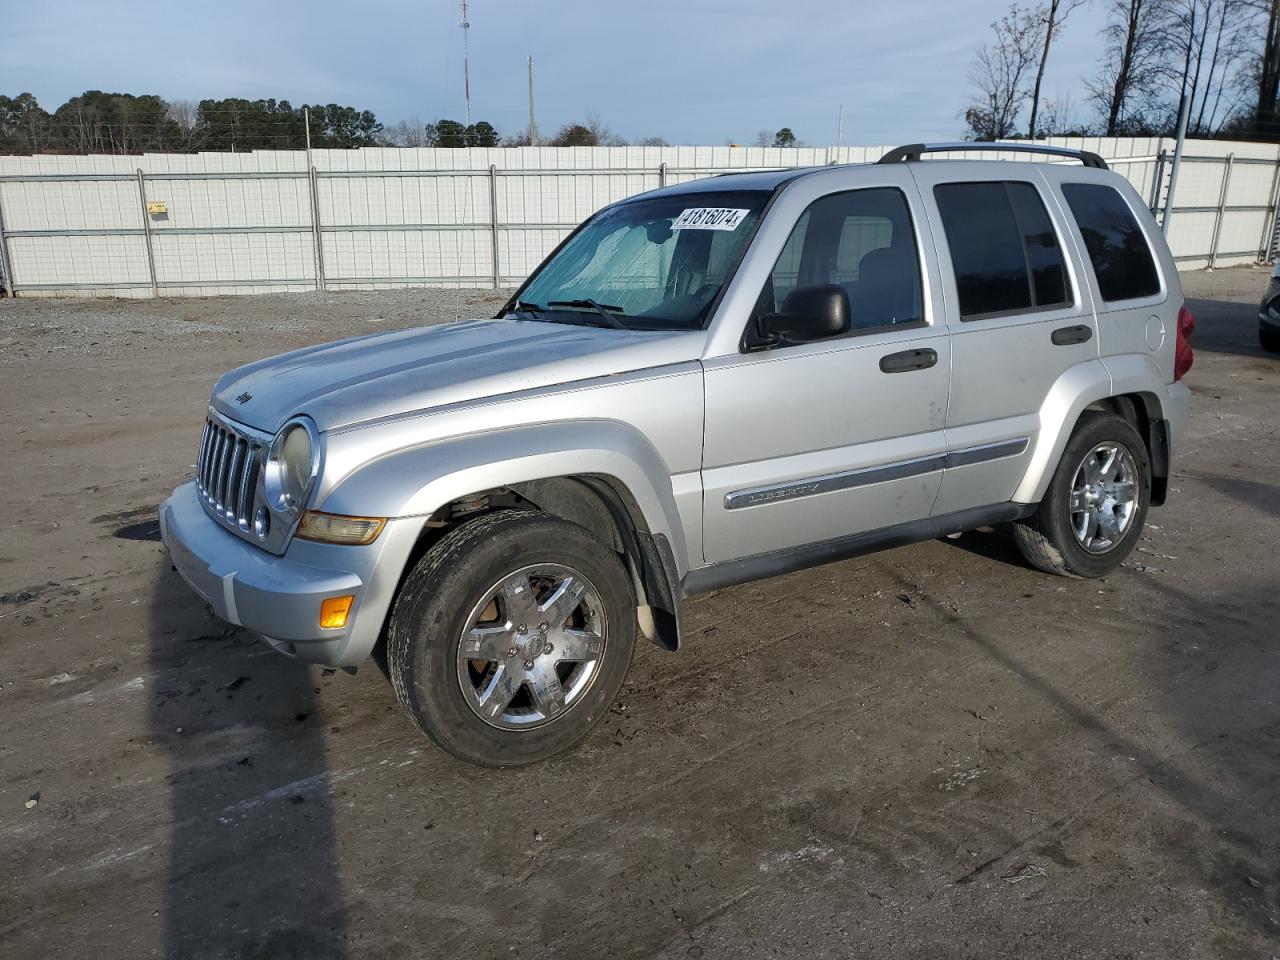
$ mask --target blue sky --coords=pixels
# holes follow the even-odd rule
[[[592,110],[623,137],[662,136],[674,143],[752,142],[758,130],[790,126],[800,138],[820,147],[835,142],[837,106],[845,106],[844,143],[869,144],[955,138],[964,128],[960,116],[973,52],[1008,5],[1004,0],[859,2],[847,0],[632,0],[472,0],[470,16],[472,119],[488,119],[503,132],[513,132],[527,123],[525,59],[535,56],[539,129],[545,133]],[[0,93],[33,92],[49,110],[83,89],[159,94],[173,100],[231,96],[343,103],[374,110],[385,124],[414,114],[425,120],[463,116],[461,35],[457,3],[446,0],[253,0],[37,0],[0,0]],[[1091,4],[1076,11],[1052,53],[1045,94],[1071,94],[1080,117],[1090,111],[1079,82],[1096,64],[1102,4]]]

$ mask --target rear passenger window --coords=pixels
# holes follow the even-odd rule
[[[921,272],[913,227],[905,196],[897,188],[869,188],[830,195],[813,202],[798,220],[757,303],[756,314],[773,313],[796,287],[831,284],[841,285],[849,296],[853,332],[923,322]]]
[[[1063,194],[1078,224],[1097,279],[1100,293],[1104,301],[1110,302],[1154,296],[1160,292],[1159,279],[1149,246],[1127,203],[1114,188],[1096,184],[1071,183],[1062,185]]]
[[[935,195],[946,234],[956,278],[962,320],[1057,307],[1071,303],[1064,261],[1052,223],[1037,190],[1029,183],[1013,181],[941,184],[935,187]]]

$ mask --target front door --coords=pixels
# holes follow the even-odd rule
[[[753,315],[729,316],[739,333],[760,314],[787,312],[789,294],[805,288],[837,284],[848,297],[852,325],[848,332],[818,341],[705,357],[704,512],[705,562],[717,563],[833,539],[928,516],[939,487],[946,450],[944,433],[950,373],[949,338],[935,315],[923,260],[916,192],[902,170],[886,168],[881,185],[805,198],[802,189],[816,190],[802,181],[789,187],[770,215],[795,222],[764,282],[757,280]]]

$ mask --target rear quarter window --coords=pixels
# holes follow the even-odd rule
[[[1078,225],[1096,276],[1102,300],[1113,302],[1156,296],[1160,291],[1160,282],[1150,247],[1128,204],[1116,189],[1101,184],[1067,183],[1062,185],[1062,192]]]

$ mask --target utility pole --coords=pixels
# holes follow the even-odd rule
[[[836,138],[836,148],[839,149],[842,145],[843,121],[843,105],[841,104],[838,109],[837,135]]]
[[[1181,100],[1176,131],[1175,151],[1171,167],[1169,183],[1161,226],[1163,234],[1168,235],[1175,201],[1175,193],[1183,152],[1190,109],[1189,98],[1184,94]]]
[[[470,25],[468,17],[468,0],[461,0],[461,17],[460,26],[463,32],[464,76],[465,124],[471,127],[471,111],[469,81],[469,31]]]
[[[533,58],[530,54],[528,58],[528,90],[529,112],[529,125],[528,130],[529,134],[530,146],[537,146],[538,140],[537,129],[535,115],[535,103],[533,69]]]

